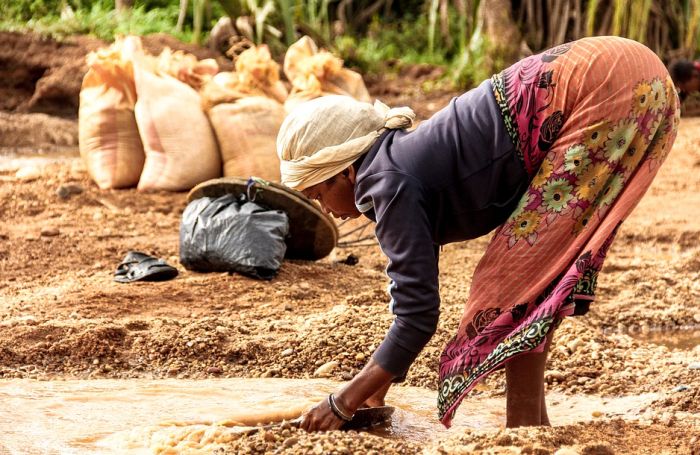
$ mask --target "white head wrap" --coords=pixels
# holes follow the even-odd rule
[[[365,153],[386,129],[403,129],[412,126],[415,116],[414,112],[408,107],[401,107],[392,109],[377,100],[374,105],[358,101],[348,96],[330,95],[305,102],[297,106],[285,119],[280,129],[277,140],[277,150],[280,161],[281,182],[292,189],[302,190],[333,177],[347,168],[358,158]]]

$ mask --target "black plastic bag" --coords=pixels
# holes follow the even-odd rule
[[[229,194],[217,198],[205,197],[192,201],[186,208],[183,214],[180,230],[180,261],[186,269],[203,272],[235,272],[261,279],[272,279],[278,272],[286,251],[285,238],[289,231],[289,223],[287,214],[279,210],[270,210],[246,199],[245,195],[237,196]]]

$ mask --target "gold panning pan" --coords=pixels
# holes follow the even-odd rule
[[[301,193],[274,182],[270,182],[254,177],[247,179],[236,177],[225,177],[206,181],[194,187],[189,193],[187,199],[188,203],[196,199],[204,197],[217,197],[229,194],[247,194],[250,200],[269,208],[283,211],[287,213],[289,220],[289,234],[286,240],[287,249],[285,257],[290,259],[316,260],[327,256],[337,244],[338,238],[338,231],[334,221],[314,203]]]

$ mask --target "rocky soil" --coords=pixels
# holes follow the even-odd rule
[[[260,377],[305,378],[319,375],[345,381],[363,366],[391,323],[386,294],[385,260],[377,247],[341,249],[319,262],[288,261],[273,282],[261,282],[237,275],[189,273],[178,264],[178,230],[185,194],[138,193],[134,190],[100,191],[92,184],[76,156],[71,120],[33,117],[37,124],[56,124],[37,141],[64,147],[59,161],[51,148],[39,147],[49,159],[13,163],[16,148],[0,151],[0,297],[0,378],[155,378]],[[358,433],[306,434],[290,428],[243,437],[220,450],[225,453],[374,453],[607,454],[700,453],[700,346],[674,349],[637,337],[652,330],[698,329],[700,316],[700,120],[683,119],[677,143],[651,190],[619,232],[600,277],[596,303],[586,317],[566,319],[557,333],[546,373],[548,391],[609,396],[657,392],[662,397],[631,420],[616,420],[604,416],[573,425],[525,430],[473,430],[454,438],[422,445]],[[442,315],[439,330],[408,375],[406,384],[436,389],[438,353],[456,329],[469,290],[471,274],[489,239],[485,237],[471,242],[447,245],[441,255]],[[140,250],[164,258],[182,272],[175,280],[161,283],[118,284],[112,281],[113,271],[128,250]],[[29,130],[38,131],[17,110],[37,112],[42,103],[31,92],[15,87],[12,104],[5,104],[0,119],[15,136],[10,142],[23,145],[24,157],[37,142],[21,143]],[[395,104],[412,104],[424,118],[441,107],[451,94],[411,94],[376,85]],[[475,393],[501,397],[505,381],[496,373]],[[353,267],[339,261],[351,253],[360,259]],[[7,60],[8,48],[2,47],[0,65]],[[412,74],[404,74],[394,83],[403,84]],[[36,41],[34,46],[59,46]]]

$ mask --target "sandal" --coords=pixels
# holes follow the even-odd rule
[[[114,281],[122,283],[127,283],[137,281],[165,281],[173,278],[178,275],[177,269],[167,264],[164,260],[156,258],[140,252],[134,251],[129,251],[124,259],[119,265],[114,276]]]

